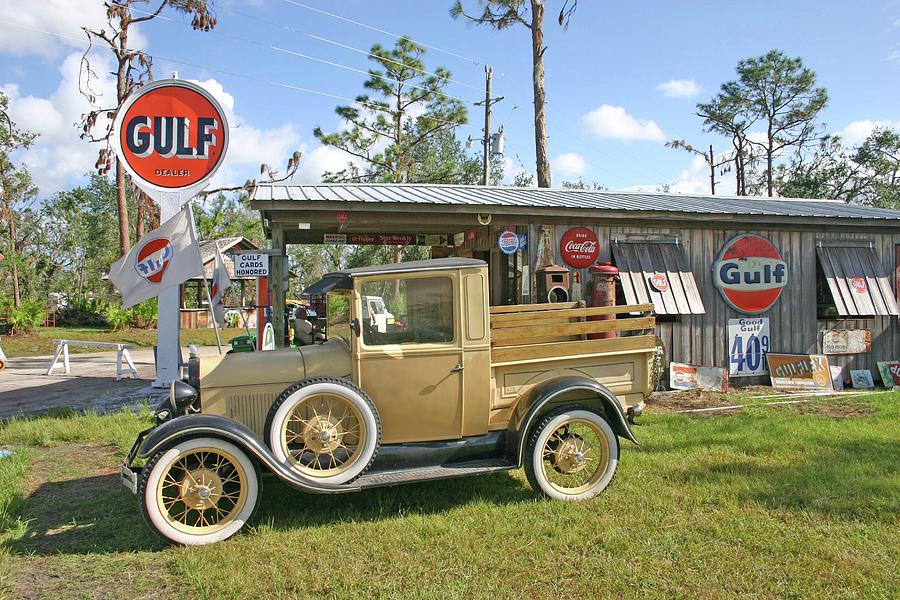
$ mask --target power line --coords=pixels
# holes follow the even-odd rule
[[[387,82],[399,84],[428,93],[434,91],[421,86],[372,73],[372,72],[341,64],[336,62],[308,55],[297,51],[286,49],[228,33],[212,30],[212,33],[227,37],[249,44],[320,63],[342,69],[377,78]],[[439,92],[449,98],[468,104],[472,104],[474,102],[443,92]],[[174,23],[180,22],[165,16],[159,15],[156,17]],[[133,7],[132,8],[135,12],[146,14],[153,14]],[[180,23],[186,26],[189,24],[186,23]]]
[[[405,67],[429,76],[438,77],[442,76],[424,69],[418,69],[386,57],[374,55],[370,52],[322,36],[297,29],[291,26],[267,20],[254,15],[233,9],[229,7],[221,6],[216,10],[223,10],[277,28],[295,33],[348,50],[365,55],[365,56]],[[481,87],[470,84],[450,78],[445,78],[448,82],[479,91],[481,91]],[[132,10],[138,10],[133,7]]]
[[[375,111],[390,112],[382,106],[361,101],[336,94],[277,81],[215,67],[207,66],[157,54],[128,48],[127,51],[140,53],[155,59],[164,60],[175,64],[227,75],[261,83],[335,99],[365,107]],[[0,20],[0,24],[3,24],[63,39],[77,41],[83,43],[83,39],[72,36],[44,30],[7,21]],[[472,129],[477,129],[470,125],[433,117],[428,118],[433,121],[457,127]]]
[[[430,45],[410,37],[397,34],[339,15],[292,0],[283,0],[286,2],[293,5],[365,28],[399,39],[404,37],[426,48],[452,56],[472,63],[479,66],[484,65],[480,61],[434,45]]]

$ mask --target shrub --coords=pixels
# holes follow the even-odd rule
[[[57,320],[57,325],[74,326],[79,326],[98,327],[107,325],[106,310],[108,307],[108,303],[94,298],[89,299],[76,299],[70,300],[69,304],[64,308],[60,310]]]
[[[155,327],[158,321],[158,303],[156,298],[154,298],[135,305],[131,311],[130,326],[137,328],[145,329]]]
[[[45,318],[45,304],[39,300],[32,299],[23,301],[19,308],[13,308],[10,313],[9,322],[13,333],[21,333],[30,332],[42,324]]]
[[[114,331],[121,330],[128,326],[131,315],[129,310],[114,306],[108,306],[105,310],[105,316],[107,325]]]

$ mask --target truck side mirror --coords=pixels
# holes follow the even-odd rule
[[[349,327],[350,326],[351,331],[353,331],[357,338],[359,337],[361,329],[359,319],[355,318],[350,321]]]

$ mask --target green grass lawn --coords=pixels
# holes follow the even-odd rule
[[[30,334],[0,337],[0,346],[8,357],[18,357],[48,355],[53,354],[55,350],[54,339],[84,340],[119,343],[129,343],[139,347],[151,347],[156,344],[156,329],[128,329],[116,331],[100,328],[78,327],[42,327]],[[181,344],[215,345],[216,341],[214,329],[181,329]],[[220,331],[221,338],[224,345],[233,337],[244,334],[245,330],[241,328],[227,328]],[[102,351],[105,349],[82,348],[74,345],[69,347],[71,353]]]
[[[143,523],[135,498],[117,484],[116,463],[149,417],[123,414],[14,421],[0,426],[0,444],[15,448],[15,456],[0,461],[0,592],[16,597],[365,598],[895,598],[900,587],[900,408],[898,395],[889,392],[860,398],[816,399],[806,404],[777,407],[753,407],[728,414],[690,416],[650,411],[636,430],[642,446],[623,445],[620,470],[610,489],[594,500],[573,504],[535,499],[521,471],[405,486],[339,496],[308,496],[268,482],[252,530],[222,544],[199,548],[167,547]]]

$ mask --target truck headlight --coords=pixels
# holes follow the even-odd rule
[[[198,395],[197,390],[186,382],[182,381],[173,381],[170,386],[169,399],[170,405],[179,414],[184,413],[194,402]]]

